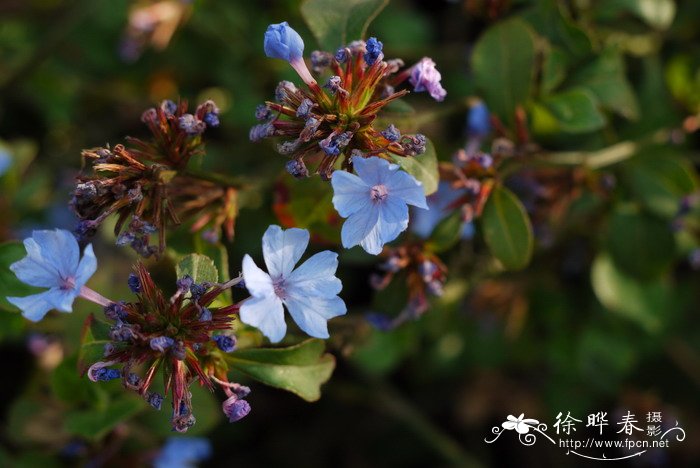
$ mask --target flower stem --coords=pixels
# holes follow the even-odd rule
[[[79,293],[80,297],[99,305],[105,307],[115,302],[106,298],[95,291],[91,289],[86,286],[82,286]]]

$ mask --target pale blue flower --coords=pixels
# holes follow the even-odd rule
[[[306,249],[309,241],[309,234],[307,230],[294,228],[283,230],[278,226],[273,225],[268,228],[263,236],[263,254],[268,273],[258,268],[250,256],[245,254],[242,265],[245,285],[252,297],[244,302],[240,309],[240,318],[242,322],[257,328],[273,342],[278,342],[285,336],[286,332],[283,304],[286,306],[293,319],[302,330],[311,336],[319,338],[328,338],[327,321],[332,318],[346,313],[346,305],[338,295],[342,288],[341,282],[335,275],[338,264],[337,253],[325,251],[315,254],[296,269],[294,267]]]
[[[81,289],[97,269],[97,261],[91,244],[85,248],[82,259],[77,241],[71,232],[57,229],[52,231],[48,230],[33,231],[32,237],[23,240],[28,255],[9,267],[21,281],[32,286],[50,288],[46,291],[25,297],[7,297],[8,301],[22,310],[22,315],[32,321],[41,320],[49,310],[54,309],[64,312],[71,312],[74,299],[81,293]]]
[[[153,462],[154,468],[190,468],[196,466],[196,463],[203,461],[211,457],[212,451],[211,444],[206,438],[198,437],[169,437],[167,441],[157,457]]]
[[[265,53],[268,57],[281,59],[289,62],[301,59],[304,49],[304,43],[302,38],[294,29],[289,26],[287,22],[269,25],[264,36],[264,49]]]
[[[352,161],[357,175],[338,170],[333,173],[332,184],[334,190],[333,203],[340,216],[348,218],[342,227],[341,238],[344,247],[349,248],[359,244],[369,253],[375,255],[379,254],[385,244],[397,238],[408,226],[409,215],[407,204],[428,210],[422,184],[406,172],[399,170],[399,166],[377,157],[364,158],[353,157]]]

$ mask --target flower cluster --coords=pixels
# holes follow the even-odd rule
[[[425,245],[421,243],[414,243],[386,250],[383,254],[384,262],[378,266],[382,273],[374,274],[371,278],[371,284],[374,289],[380,290],[385,288],[398,276],[405,280],[409,292],[408,303],[398,316],[392,318],[377,314],[370,314],[367,319],[380,329],[385,330],[394,328],[410,320],[414,320],[427,311],[429,307],[428,298],[432,296],[441,296],[446,279],[447,269],[441,260],[433,253],[425,249]]]
[[[187,113],[186,101],[179,104],[167,100],[157,107],[143,112],[142,119],[154,136],[151,141],[128,138],[129,148],[123,145],[85,150],[83,156],[92,168],[92,174],[80,174],[69,205],[81,220],[76,231],[81,239],[89,239],[106,218],[114,214],[118,217],[115,229],[118,245],[129,245],[143,258],[162,253],[165,246],[165,234],[168,223],[177,224],[185,217],[198,216],[192,227],[194,231],[207,229],[216,239],[222,227],[228,238],[232,239],[237,207],[236,187],[191,174],[187,167],[193,156],[204,153],[202,135],[206,129],[219,125],[219,110],[212,100],[197,106],[195,113]],[[158,239],[158,247],[151,245],[150,239],[155,234]]]
[[[231,326],[239,307],[235,304],[222,307],[211,307],[212,302],[226,289],[232,286],[235,281],[223,284],[196,284],[188,275],[178,280],[176,293],[168,299],[156,286],[147,270],[139,263],[129,281],[129,286],[139,299],[134,302],[113,302],[104,307],[104,315],[112,324],[109,331],[109,341],[105,346],[103,360],[93,363],[87,371],[88,377],[95,382],[120,378],[125,388],[135,391],[157,410],[161,408],[163,395],[150,391],[151,384],[161,368],[166,383],[165,394],[172,393],[172,428],[179,432],[184,432],[195,423],[188,386],[195,381],[213,390],[215,384],[221,386],[228,397],[222,409],[232,422],[242,418],[250,412],[250,406],[244,399],[250,391],[247,387],[228,382],[227,375],[228,368],[221,354],[235,350],[235,336],[230,334]],[[138,375],[138,369],[143,369],[143,375]]]
[[[389,103],[407,94],[408,90],[395,91],[396,87],[408,80],[416,91],[427,91],[437,100],[442,100],[446,94],[440,83],[441,76],[432,60],[425,58],[412,67],[399,71],[403,66],[403,61],[399,59],[384,61],[383,44],[374,37],[366,41],[355,41],[334,53],[315,51],[311,54],[311,68],[317,76],[329,72],[325,84],[320,86],[303,60],[304,42],[286,22],[269,26],[265,35],[264,48],[268,57],[287,60],[306,84],[307,89],[301,89],[287,81],[280,82],[275,92],[276,102],[267,102],[256,110],[256,117],[262,122],[251,129],[250,137],[254,142],[268,137],[281,137],[285,140],[277,146],[278,152],[289,158],[286,168],[294,177],[307,177],[309,173],[306,162],[318,162],[315,172],[327,181],[340,159],[342,169],[351,171],[353,162],[362,157],[377,156],[390,159],[392,155],[407,157],[424,153],[427,139],[422,134],[404,135],[393,125],[385,129],[376,129],[373,125],[379,112]]]

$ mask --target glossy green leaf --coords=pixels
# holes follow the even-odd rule
[[[515,107],[524,104],[530,96],[533,81],[535,61],[535,35],[527,24],[521,20],[515,19],[497,23],[486,31],[480,38],[475,46],[472,57],[472,66],[475,82],[490,110],[499,116],[505,123],[513,123]]]
[[[11,311],[17,311],[16,307],[8,302],[6,296],[14,296],[21,297],[37,293],[42,291],[42,289],[33,287],[21,282],[9,268],[10,265],[26,256],[26,250],[21,242],[12,241],[0,244],[0,310]]]
[[[592,49],[591,41],[584,30],[563,13],[563,4],[556,0],[539,0],[534,2],[534,7],[527,11],[523,16],[539,34],[546,38],[555,46],[562,50],[575,61],[582,59],[591,53]]]
[[[609,255],[601,254],[594,261],[591,270],[591,281],[593,289],[599,301],[609,310],[636,322],[650,333],[659,330],[663,314],[668,312],[669,291],[666,285],[660,282],[643,282],[618,269]]]
[[[287,348],[253,349],[244,349],[227,355],[226,359],[231,367],[265,384],[292,392],[307,401],[317,401],[320,397],[320,386],[329,379],[335,366],[335,358],[330,354],[324,354],[325,345],[322,340],[310,339],[298,344]]]
[[[524,268],[529,262],[533,252],[534,238],[531,224],[523,205],[512,192],[501,186],[495,186],[484,208],[481,219],[482,223],[484,238],[493,255],[508,269],[515,270]]]
[[[120,399],[109,402],[104,408],[76,411],[67,414],[65,421],[65,429],[72,434],[92,440],[99,440],[111,430],[119,423],[128,419],[146,407],[143,401],[134,396],[126,396]]]
[[[652,278],[658,276],[668,268],[672,262],[675,249],[675,241],[669,222],[642,212],[634,206],[617,206],[614,211],[609,222],[607,233],[607,247],[614,262],[623,271],[630,275],[641,278]]]
[[[434,145],[429,139],[426,146],[426,150],[422,155],[404,157],[398,156],[393,156],[394,161],[404,170],[413,176],[423,184],[424,191],[427,196],[437,191],[439,181],[439,177],[437,157]]]
[[[541,85],[543,94],[548,94],[558,87],[563,82],[566,77],[566,71],[569,61],[566,54],[560,49],[556,47],[550,47],[545,56],[542,72],[542,78]]]
[[[363,39],[369,25],[389,2],[389,0],[345,0],[341,2],[333,0],[306,0],[301,6],[301,13],[307,24],[315,36],[322,49],[333,52],[340,47],[345,45],[354,40]]]
[[[219,274],[213,260],[204,255],[198,254],[190,254],[182,259],[176,266],[176,274],[179,279],[188,274],[193,279],[195,283],[201,283],[206,282],[211,283],[215,283],[219,282]]]
[[[95,318],[94,314],[91,314],[86,317],[81,334],[80,350],[78,355],[77,370],[81,373],[85,372],[90,366],[104,357],[104,346],[111,341],[109,337],[110,325]]]
[[[667,219],[674,217],[678,210],[681,197],[694,191],[697,187],[696,175],[688,161],[682,159],[673,151],[664,146],[656,146],[650,148],[634,158],[625,165],[623,174],[635,197],[639,200],[652,212]]]
[[[568,133],[584,133],[594,131],[603,127],[607,121],[598,108],[598,101],[590,91],[580,88],[567,91],[554,95],[548,97],[542,101],[543,105],[551,112],[558,122],[561,130]]]
[[[460,239],[463,229],[464,223],[461,210],[456,210],[438,223],[435,227],[428,241],[429,247],[435,252],[441,252],[447,250],[456,244]]]
[[[628,119],[635,119],[639,117],[639,106],[634,92],[625,75],[625,68],[621,52],[615,49],[610,48],[605,50],[591,62],[574,73],[567,82],[571,86],[577,86],[589,90],[595,95],[602,106],[615,112]]]

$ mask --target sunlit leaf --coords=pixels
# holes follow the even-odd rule
[[[363,39],[369,25],[389,2],[389,0],[345,0],[341,2],[333,0],[306,0],[301,6],[301,13],[322,48],[332,52],[354,40]]]

